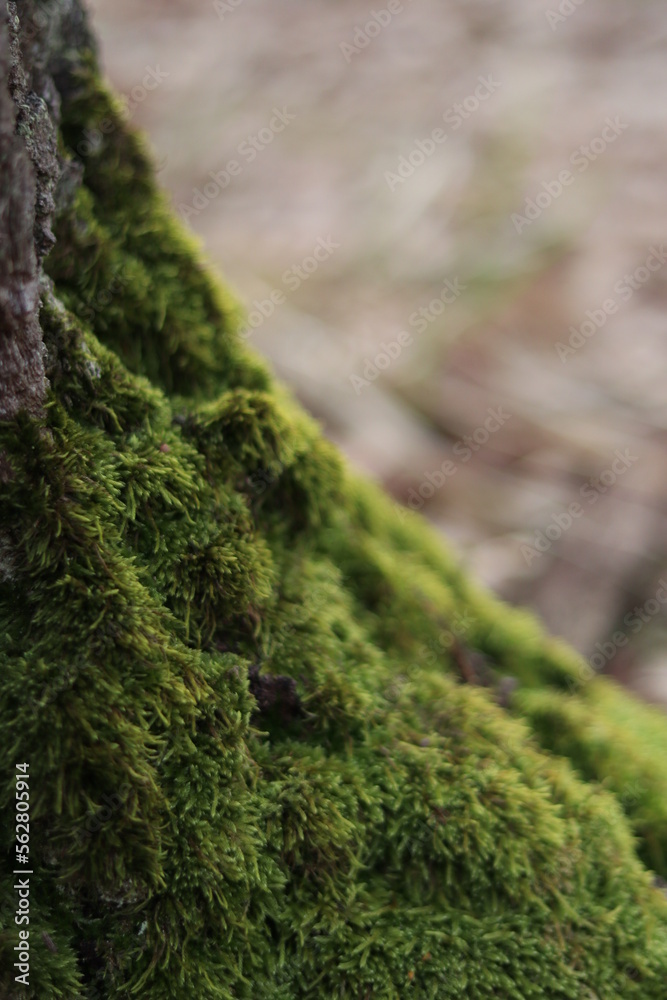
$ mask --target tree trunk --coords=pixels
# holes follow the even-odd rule
[[[663,998],[667,959],[667,904],[654,883],[667,874],[667,722],[664,715],[635,701],[541,631],[529,616],[503,606],[468,582],[427,525],[357,477],[243,342],[241,308],[209,273],[155,184],[149,156],[101,81],[84,16],[76,0],[10,4],[0,24],[0,431],[3,530],[0,548],[0,745],[4,748],[0,936],[0,991],[7,998],[263,1000],[302,998]]]
[[[49,223],[52,202],[46,176],[55,184],[55,129],[44,108],[43,102],[33,89],[30,69],[22,57],[18,19],[13,12],[0,20],[0,168],[3,182],[0,191],[0,418],[14,417],[22,408],[31,413],[38,413],[45,395],[43,344],[38,318],[39,302],[39,270]],[[37,171],[40,175],[39,192],[40,203],[44,206],[39,223],[35,215],[38,191]],[[24,139],[28,135],[37,139],[29,144]]]

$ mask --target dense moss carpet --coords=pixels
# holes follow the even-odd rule
[[[298,998],[548,998],[552,1000],[663,1000],[667,995],[667,903],[653,873],[667,874],[667,719],[593,673],[571,650],[545,635],[530,616],[503,606],[471,584],[427,525],[356,476],[238,335],[243,315],[211,275],[156,188],[145,152],[91,68],[63,90],[61,149],[83,168],[83,183],[63,187],[42,313],[50,386],[46,416],[0,427],[0,439],[15,472],[4,488],[0,636],[0,736],[5,764],[29,761],[31,796],[31,988],[14,983],[14,772],[3,769],[2,995],[39,999],[290,1000]]]

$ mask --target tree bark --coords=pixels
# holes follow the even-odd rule
[[[65,77],[84,34],[89,44],[83,13],[78,3],[62,0],[38,5],[32,0],[3,3],[0,12],[0,248],[0,420],[13,419],[22,409],[34,415],[40,412],[46,392],[44,345],[39,323],[40,297],[48,286],[42,274],[42,263],[55,241],[51,228],[59,181],[65,167],[56,149],[60,98],[53,76]]]
[[[12,462],[0,464],[0,744],[7,758],[0,782],[2,802],[0,840],[33,879],[27,982],[16,979],[16,955],[27,954],[10,906],[0,906],[0,998],[122,1000],[308,1000],[312,997],[621,997],[664,1000],[667,910],[636,855],[666,875],[667,732],[660,718],[541,633],[536,623],[472,588],[426,525],[401,517],[379,490],[349,474],[338,454],[244,345],[236,301],[211,277],[156,186],[149,158],[98,75],[82,9],[75,0],[0,2],[0,440]],[[9,862],[0,869],[0,897],[22,908],[24,888]],[[20,825],[19,782],[30,787],[29,852]]]

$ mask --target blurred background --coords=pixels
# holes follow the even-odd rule
[[[107,74],[126,102],[128,118],[149,134],[163,182],[177,210],[249,309],[248,342],[261,351],[355,464],[383,484],[399,504],[419,509],[445,534],[468,569],[505,599],[533,608],[550,630],[569,639],[596,667],[667,707],[667,61],[667,8],[658,0],[377,0],[293,0],[284,4],[261,0],[89,0]]]

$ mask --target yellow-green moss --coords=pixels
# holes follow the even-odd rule
[[[15,469],[3,502],[11,549],[0,591],[0,733],[7,761],[30,761],[33,877],[31,988],[16,995],[38,998],[253,1000],[400,998],[663,1000],[667,970],[667,904],[642,862],[666,874],[667,721],[587,672],[575,654],[544,634],[528,614],[512,611],[471,585],[428,527],[411,514],[401,518],[379,490],[356,477],[237,336],[240,310],[203,267],[198,250],[170,215],[138,139],[126,130],[116,105],[89,70],[63,102],[62,144],[75,157],[85,131],[110,120],[99,147],[83,157],[84,185],[56,225],[58,244],[46,262],[56,293],[46,292],[42,312],[51,387],[46,417],[0,426],[0,443]],[[3,809],[2,836],[7,851],[0,917],[3,995],[12,996],[11,810]],[[8,806],[14,785],[4,775],[1,804]],[[40,945],[40,931],[50,935],[58,951]]]

